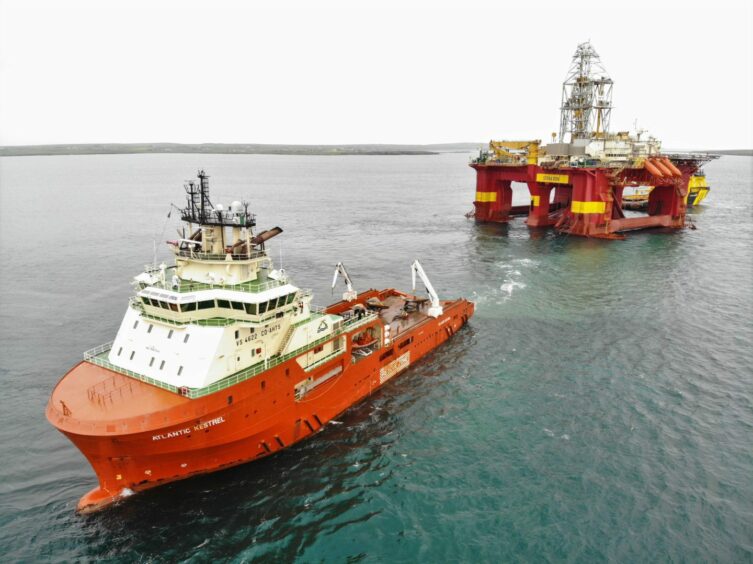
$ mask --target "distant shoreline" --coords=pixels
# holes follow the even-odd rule
[[[701,151],[711,154],[723,155],[738,156],[753,156],[753,149],[740,149],[736,150],[713,150]]]
[[[200,144],[158,143],[104,143],[102,144],[63,144],[0,146],[0,156],[44,156],[67,155],[130,154],[244,154],[334,156],[361,155],[435,155],[445,152],[470,152],[486,146],[486,143],[455,143],[416,145],[384,144],[316,145],[249,144],[204,143]],[[690,151],[721,155],[753,156],[753,149],[736,149],[732,150],[716,150]]]
[[[441,152],[464,151],[472,151],[484,144],[468,143],[421,145],[355,144],[351,145],[288,145],[266,144],[228,144],[216,143],[194,144],[162,143],[128,143],[122,144],[107,143],[103,144],[62,144],[11,146],[0,147],[0,156],[42,156],[65,155],[128,154],[170,153],[179,154],[255,154],[278,155],[319,155],[323,156],[354,155],[435,155]]]

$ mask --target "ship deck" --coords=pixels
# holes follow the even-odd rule
[[[393,336],[394,337],[411,329],[428,318],[428,314],[424,311],[428,308],[429,301],[424,299],[415,299],[411,296],[395,295],[389,295],[381,301],[386,307],[379,310],[379,316],[384,323],[390,325]],[[415,304],[415,309],[411,308],[409,304]],[[408,305],[407,309],[412,311],[406,311],[406,305]]]

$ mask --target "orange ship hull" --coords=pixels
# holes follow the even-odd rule
[[[444,313],[437,318],[427,317],[403,332],[398,329],[390,344],[363,358],[355,359],[349,333],[346,351],[310,372],[305,372],[294,358],[233,386],[206,396],[190,399],[88,362],[81,362],[64,376],[53,391],[46,412],[48,420],[74,443],[89,461],[99,480],[99,485],[80,500],[78,510],[84,512],[96,510],[112,503],[125,495],[169,482],[247,462],[267,456],[314,434],[333,418],[364,398],[453,335],[474,313],[474,303],[462,299],[443,302]],[[300,398],[296,398],[295,385],[307,378],[325,381]],[[372,291],[359,295],[357,301],[362,303],[370,297],[405,296],[394,290]],[[91,390],[106,383],[114,391],[104,400],[91,394]],[[352,303],[340,302],[327,309],[328,313],[338,314],[352,307]]]

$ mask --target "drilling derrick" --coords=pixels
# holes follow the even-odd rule
[[[474,209],[469,215],[479,222],[506,223],[516,216],[527,216],[526,224],[533,228],[552,226],[560,232],[572,235],[613,239],[624,238],[623,232],[649,228],[682,229],[685,225],[690,179],[702,165],[714,156],[693,154],[662,154],[660,141],[652,136],[641,138],[642,130],[631,136],[629,131],[610,132],[613,83],[590,42],[578,44],[562,88],[559,142],[541,146],[541,141],[519,140],[490,141],[487,151],[481,150],[478,158],[469,163],[477,172]],[[624,214],[623,209],[623,193],[625,188],[650,187],[644,214]],[[525,183],[530,196],[529,204],[513,206],[513,183]]]
[[[559,143],[571,142],[580,139],[603,138],[609,130],[612,106],[612,92],[613,82],[602,64],[599,56],[589,42],[578,45],[566,78],[562,87],[561,119],[559,135]],[[568,133],[570,138],[565,140]]]

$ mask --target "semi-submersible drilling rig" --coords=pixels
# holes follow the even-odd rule
[[[527,216],[528,227],[554,226],[559,231],[574,235],[604,238],[624,238],[623,232],[648,228],[680,229],[685,227],[689,179],[704,163],[716,157],[704,154],[662,154],[660,141],[643,131],[610,133],[613,82],[589,42],[578,45],[562,89],[561,116],[559,134],[553,133],[551,143],[544,146],[540,140],[524,141],[490,141],[488,151],[483,151],[469,165],[477,171],[476,195],[472,215],[479,222],[506,223],[514,216]],[[626,216],[621,206],[625,187],[652,186],[646,214]],[[530,194],[530,205],[513,206],[512,182],[526,183]]]

